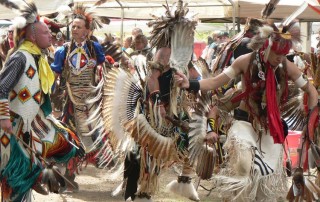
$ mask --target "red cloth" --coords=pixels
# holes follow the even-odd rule
[[[114,64],[115,62],[113,58],[109,55],[106,55],[105,58],[105,60],[109,62],[110,64]]]
[[[281,55],[287,55],[289,52],[292,46],[292,41],[288,40],[282,40],[282,43],[281,43],[277,41],[273,41],[272,43],[271,50],[273,50],[276,54]],[[263,47],[263,50],[267,49],[267,48],[269,45],[269,40],[266,40]]]
[[[270,134],[273,138],[274,139],[274,143],[278,143],[282,144],[283,143],[285,139],[284,134],[282,121],[280,117],[279,107],[278,106],[276,94],[276,86],[275,75],[273,69],[269,63],[267,64],[266,93],[267,106],[268,120],[268,124],[270,132]]]

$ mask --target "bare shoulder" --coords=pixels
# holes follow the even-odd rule
[[[245,54],[240,56],[232,63],[232,67],[239,73],[247,72],[246,71],[249,65],[252,53],[247,53],[249,54]]]
[[[291,80],[295,81],[302,73],[300,69],[293,63],[287,59],[286,60],[286,66],[288,75]]]

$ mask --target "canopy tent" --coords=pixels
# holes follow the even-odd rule
[[[262,10],[269,0],[184,0],[184,3],[188,3],[189,11],[199,14],[196,16],[203,22],[232,22],[232,18],[241,18],[254,17],[259,18]],[[152,19],[151,14],[159,13],[164,11],[163,4],[167,4],[165,0],[108,0],[108,1],[99,6],[95,9],[93,11],[102,16],[106,16],[112,18],[137,19],[142,19],[147,20]],[[46,14],[56,12],[59,6],[68,4],[71,2],[78,3],[82,3],[90,8],[97,0],[34,0],[39,10],[40,14]],[[301,5],[304,0],[280,0],[280,1],[271,17],[271,18],[282,19],[289,15]],[[309,7],[298,17],[302,21],[320,21],[319,15]],[[0,19],[11,19],[17,15],[3,6],[0,6]],[[307,0],[313,5],[320,9],[319,3],[315,0]],[[178,0],[167,0],[168,4],[171,5]],[[21,5],[22,0],[10,0]]]
[[[269,0],[195,0],[184,0],[184,3],[188,3],[189,12],[197,13],[197,16],[201,22],[232,22],[236,18],[245,18],[250,17],[261,18],[261,12]],[[151,14],[163,13],[164,9],[162,4],[166,4],[166,0],[114,0],[112,1],[108,1],[94,10],[98,15],[116,18],[135,19],[142,19],[147,20],[152,19]],[[301,6],[300,5],[306,0],[280,0],[275,10],[270,17],[274,19],[282,19],[288,16]],[[319,14],[309,7],[297,18],[301,21],[320,21]],[[74,0],[74,2],[80,2],[85,3],[89,8],[97,1],[89,0]],[[320,6],[317,0],[308,0],[309,3],[320,10]],[[171,5],[178,0],[167,0],[168,4]]]
[[[99,15],[114,18],[138,19],[142,19],[147,20],[152,19],[151,14],[162,12],[164,11],[163,4],[167,4],[165,0],[109,0],[95,9],[93,11]],[[185,0],[184,3],[188,3],[189,11],[199,14],[197,15],[200,19],[205,18],[223,18],[228,10],[232,5],[229,0]],[[71,2],[78,3],[82,3],[86,6],[90,8],[98,0],[34,0],[39,10],[39,14],[46,14],[56,12],[59,6],[68,4]],[[0,6],[0,19],[11,19],[17,15],[11,11],[3,6]],[[167,0],[168,4],[171,5],[178,0]],[[22,0],[10,0],[13,2],[22,2]]]
[[[148,21],[146,20],[124,20],[123,23],[123,32],[126,33],[131,34],[132,29],[136,27],[137,27],[141,28],[145,33],[151,32],[152,28],[147,26]],[[216,30],[224,31],[226,30],[226,26],[225,25],[220,23],[216,23],[212,24],[213,23],[198,23],[197,27],[196,28],[196,32],[203,33],[201,32],[206,32]],[[103,31],[105,33],[116,33],[120,32],[120,28],[122,24],[121,20],[117,19],[111,19],[110,24],[105,26],[100,30],[98,30],[99,32]]]
[[[147,20],[152,19],[151,14],[162,14],[164,11],[163,4],[166,4],[166,1],[160,0],[121,0],[117,1],[113,1],[105,3],[94,10],[98,15],[107,16],[130,19],[143,19]],[[189,12],[195,13],[199,19],[206,18],[223,18],[228,10],[232,5],[229,1],[225,0],[214,0],[210,1],[198,0],[185,0],[184,3],[188,3]],[[177,1],[167,0],[168,4],[171,5]]]
[[[265,6],[269,1],[270,0],[237,0],[239,1],[235,1],[236,7],[236,17],[240,18],[255,17],[260,17],[261,13],[261,12]],[[271,14],[270,18],[275,19],[282,20],[282,19],[287,17],[300,7],[304,1],[305,0],[280,0],[273,13]],[[320,15],[309,7],[303,12],[303,13],[298,16],[299,21],[302,22],[313,22],[320,21]],[[317,0],[308,0],[307,2],[318,9],[320,9],[320,8],[319,4]],[[233,16],[226,16],[228,15],[224,16],[227,18],[231,18]]]

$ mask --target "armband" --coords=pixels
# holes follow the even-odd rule
[[[198,92],[200,89],[200,84],[198,80],[189,80],[189,88],[186,89],[189,91]]]
[[[236,77],[236,74],[232,66],[230,66],[226,68],[223,70],[223,73],[227,75],[230,79],[232,79]]]
[[[307,84],[308,82],[307,78],[304,77],[304,74],[301,74],[299,78],[298,78],[294,81],[295,85],[297,88],[301,88]]]
[[[8,100],[6,99],[1,99],[0,102],[0,119],[10,119],[9,104]]]
[[[212,132],[216,131],[215,130],[215,119],[213,118],[208,118],[207,121],[207,133]]]
[[[151,103],[157,103],[155,104],[160,105],[161,103],[161,94],[159,90],[152,92],[149,96],[149,101],[153,102]]]

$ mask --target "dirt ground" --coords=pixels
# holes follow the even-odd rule
[[[67,192],[62,194],[57,194],[41,195],[33,191],[33,201],[38,202],[52,201],[57,202],[82,202],[86,201],[95,202],[108,201],[113,202],[124,201],[124,198],[122,196],[112,197],[111,193],[120,183],[122,179],[111,180],[112,175],[105,170],[98,169],[92,166],[88,166],[87,168],[83,169],[80,173],[76,178],[76,180],[79,184],[80,189],[78,193]],[[161,175],[160,180],[160,192],[153,197],[153,201],[158,202],[187,202],[191,200],[173,194],[166,190],[165,186],[171,181],[178,178],[173,169],[169,169]],[[214,197],[215,193],[213,191],[208,197],[207,194],[210,193],[199,186],[198,191],[201,201],[214,202],[212,201],[218,202],[219,200]],[[209,181],[201,181],[201,185],[205,186],[207,188],[213,187]]]

